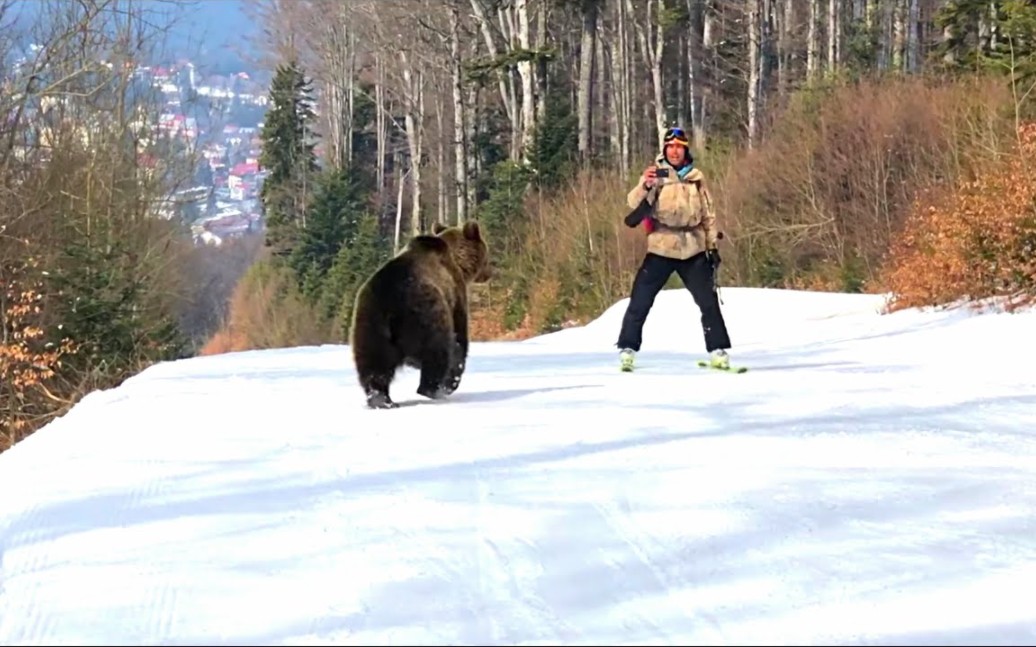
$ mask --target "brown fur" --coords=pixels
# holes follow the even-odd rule
[[[414,237],[402,252],[384,264],[368,278],[357,293],[350,335],[352,353],[360,384],[370,408],[391,408],[397,406],[389,397],[389,387],[398,369],[405,364],[421,370],[419,394],[435,399],[447,396],[458,387],[465,368],[468,349],[468,284],[489,280],[488,249],[477,222],[469,221],[461,227],[449,227],[436,223],[432,233]]]

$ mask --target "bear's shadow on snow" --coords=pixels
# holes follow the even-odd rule
[[[536,394],[577,389],[596,388],[603,386],[602,384],[578,384],[569,385],[519,389],[505,389],[471,392],[458,391],[441,400],[432,400],[417,396],[420,399],[404,400],[395,400],[400,408],[418,405],[442,405],[468,403],[481,403],[505,401]]]

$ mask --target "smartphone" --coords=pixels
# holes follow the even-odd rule
[[[669,168],[656,168],[655,173],[655,178],[664,178],[668,177],[669,173]]]

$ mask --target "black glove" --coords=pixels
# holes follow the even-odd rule
[[[706,250],[706,261],[710,266],[713,270],[717,269],[722,261],[718,249],[713,249],[709,250]]]
[[[651,211],[651,207],[646,198],[639,203],[637,207],[628,214],[624,219],[624,223],[627,227],[634,228],[640,224],[643,220]]]

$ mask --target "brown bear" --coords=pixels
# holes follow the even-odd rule
[[[436,222],[432,233],[415,236],[404,250],[386,262],[366,280],[357,292],[350,333],[350,343],[358,378],[369,408],[392,408],[399,406],[389,397],[389,387],[399,367],[407,365],[421,370],[417,393],[432,399],[441,399],[457,390],[464,370],[468,351],[468,284],[489,281],[488,248],[477,222],[469,221],[459,227],[448,227]]]

